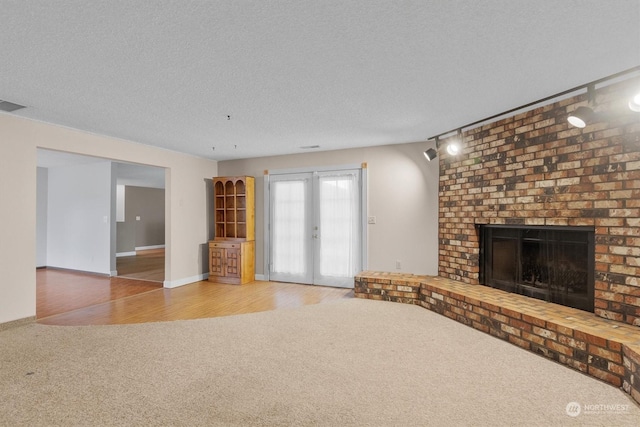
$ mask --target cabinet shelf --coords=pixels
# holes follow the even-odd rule
[[[222,177],[214,178],[214,192],[216,231],[215,240],[255,240],[255,233],[254,192],[255,182],[253,177],[243,176],[235,177]]]

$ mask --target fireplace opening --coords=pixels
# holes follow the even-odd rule
[[[532,226],[491,225],[481,225],[479,229],[480,235],[480,284],[587,311],[594,312],[594,229],[589,227]]]

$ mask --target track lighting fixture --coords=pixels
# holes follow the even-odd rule
[[[424,153],[425,158],[429,161],[430,161],[434,160],[437,156],[437,151],[433,148],[428,148]]]
[[[573,126],[579,128],[583,128],[592,121],[595,117],[594,111],[591,107],[585,106],[580,106],[567,116],[567,121]],[[590,83],[587,87],[588,102],[590,106],[591,105],[595,104],[595,85]]]
[[[447,145],[447,153],[454,156],[460,153],[461,149],[462,139],[462,130],[458,128],[457,133],[457,137]]]
[[[447,152],[451,155],[455,155],[459,154],[460,150],[460,146],[457,142],[453,142],[447,145]]]
[[[456,130],[461,134],[461,129],[471,128],[514,113],[519,113],[549,101],[556,100],[560,97],[564,97],[575,92],[587,89],[588,99],[588,106],[582,106],[575,109],[567,118],[568,122],[572,125],[581,128],[585,127],[590,121],[599,120],[606,120],[611,117],[610,113],[601,111],[595,111],[595,87],[610,81],[618,80],[625,76],[631,75],[637,77],[640,73],[640,65],[588,83],[577,86],[566,90],[514,108],[475,121],[464,125]],[[635,112],[640,112],[640,91],[628,103],[629,108]],[[461,153],[462,139],[456,146],[452,141],[447,147],[447,152],[451,155],[455,155]],[[428,138],[428,140],[433,140],[453,132],[457,129],[452,129]]]
[[[439,137],[435,137],[435,150],[434,148],[430,148],[425,151],[424,150],[424,155],[427,160],[427,161],[431,161],[435,159],[437,157],[438,151],[440,144]]]
[[[594,111],[589,107],[584,106],[580,106],[570,114],[567,118],[568,122],[573,126],[580,128],[584,128],[594,117]]]
[[[454,156],[460,153],[461,149],[462,137],[462,130],[458,128],[456,135],[447,145],[446,150],[448,154]],[[440,145],[440,136],[436,136],[435,139],[436,148],[430,148],[424,151],[424,155],[427,160],[430,161],[434,160],[437,156]]]
[[[635,112],[640,112],[640,92],[639,92],[629,101],[628,105],[630,110],[634,111]]]

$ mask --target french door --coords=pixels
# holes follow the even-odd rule
[[[269,280],[343,287],[353,287],[353,278],[361,269],[362,259],[361,170],[347,170],[271,175],[269,193],[270,214],[269,223]]]

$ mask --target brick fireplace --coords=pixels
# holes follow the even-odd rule
[[[465,147],[461,155],[452,158],[442,149],[439,154],[439,273],[438,277],[370,271],[361,272],[354,280],[355,297],[415,304],[624,389],[640,404],[640,116],[626,108],[629,96],[640,88],[640,78],[598,89],[595,95],[601,120],[582,129],[570,128],[566,121],[567,114],[588,101],[586,95],[581,95],[473,129],[464,133]],[[512,230],[495,233],[499,238],[516,241],[495,247],[505,265],[492,267],[506,268],[498,278],[515,277],[522,282],[523,295],[479,284],[486,283],[486,245],[486,229]],[[569,294],[579,293],[576,304],[555,300],[548,296],[535,298],[541,287],[557,293],[553,286],[564,288],[554,298],[562,300]],[[543,249],[544,244],[559,241],[565,248]],[[559,238],[557,231],[568,230],[570,235]],[[550,280],[551,275],[565,275],[559,280]],[[520,261],[519,267],[513,267],[511,260]],[[586,230],[587,235],[570,234]]]
[[[439,216],[439,276],[472,285],[480,284],[480,225],[583,227],[594,229],[593,281],[593,312],[600,317],[640,326],[640,114],[631,112],[626,105],[630,94],[640,88],[640,79],[636,78],[596,89],[596,107],[601,119],[583,129],[571,128],[566,121],[567,114],[582,105],[587,105],[587,95],[581,95],[500,120],[463,133],[463,153],[454,157],[440,149]]]

